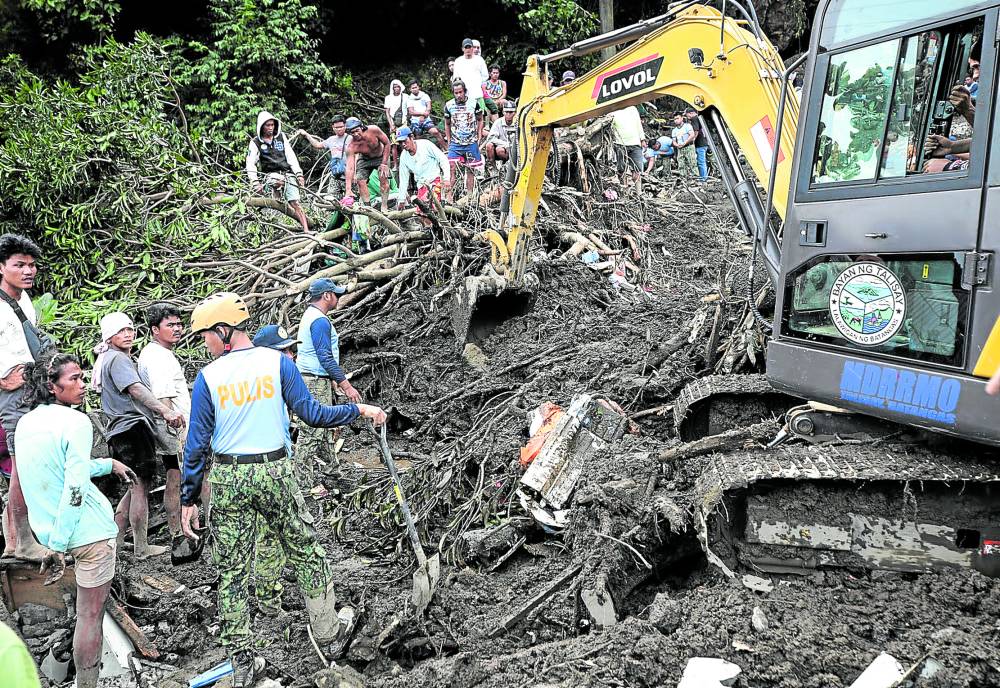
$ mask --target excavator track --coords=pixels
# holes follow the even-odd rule
[[[727,430],[740,425],[749,424],[780,413],[795,403],[792,398],[774,389],[763,374],[740,374],[736,375],[712,375],[692,381],[681,390],[674,403],[674,423],[677,436],[684,441],[688,441]]]
[[[971,457],[957,458],[934,453],[912,445],[872,446],[792,446],[770,451],[737,452],[710,457],[696,481],[704,545],[712,552],[711,558],[732,571],[739,563],[754,569],[778,573],[805,573],[826,567],[849,567],[918,572],[949,566],[971,567],[992,575],[1000,575],[1000,498],[1000,472],[997,464]]]

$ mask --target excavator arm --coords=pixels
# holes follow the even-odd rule
[[[739,214],[745,225],[747,232],[762,242],[766,262],[773,263],[777,256],[777,240],[765,219],[754,184],[744,178],[730,138],[735,142],[759,181],[767,181],[774,163],[773,206],[783,218],[786,205],[798,111],[797,98],[789,98],[780,133],[780,145],[774,150],[784,66],[776,49],[761,33],[755,21],[733,19],[708,6],[689,3],[679,10],[637,28],[648,33],[612,58],[565,87],[549,88],[548,65],[554,58],[585,53],[571,49],[543,57],[529,57],[519,103],[517,159],[513,186],[509,193],[509,215],[503,219],[507,232],[488,231],[485,236],[492,244],[493,266],[517,284],[523,276],[527,244],[534,224],[555,129],[671,94],[699,109],[705,122],[715,123],[719,140],[712,141],[717,163],[723,167],[723,179],[738,208],[752,192],[758,211]],[[585,52],[635,36],[636,27],[608,34],[607,40],[591,39]]]

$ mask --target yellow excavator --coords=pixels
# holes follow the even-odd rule
[[[528,60],[517,116],[518,138],[500,230],[487,232],[494,270],[515,289],[526,279],[526,257],[555,129],[671,94],[698,108],[713,160],[754,248],[749,280],[759,257],[776,297],[773,321],[758,315],[769,336],[765,382],[769,388],[811,402],[788,412],[782,434],[814,441],[885,436],[872,426],[914,428],[1000,446],[1000,400],[985,394],[986,379],[1000,366],[1000,291],[994,288],[1000,233],[1000,154],[994,120],[999,2],[982,0],[820,0],[807,53],[787,66],[765,35],[749,0],[726,0],[722,11],[698,2],[675,2],[665,14]],[[719,458],[702,477],[704,531],[740,541],[726,550],[758,569],[782,571],[852,564],[919,571],[940,565],[965,565],[1000,574],[1000,506],[995,494],[1000,477],[992,448],[972,458],[868,453],[775,454],[774,459],[733,464]],[[551,86],[550,72],[557,61],[628,43],[612,58],[566,86]],[[731,514],[722,527],[707,525],[712,510]],[[804,76],[801,93],[790,82],[797,69]],[[677,407],[689,411],[691,399],[679,399]],[[760,392],[750,376],[745,391]]]

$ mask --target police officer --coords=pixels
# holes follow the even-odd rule
[[[350,402],[359,403],[362,397],[347,378],[340,365],[339,337],[327,314],[337,306],[339,296],[346,292],[346,288],[327,278],[319,278],[312,282],[308,289],[309,303],[304,311],[297,335],[300,342],[296,364],[309,390],[320,403],[331,404],[334,399],[333,384]],[[335,460],[331,451],[333,440],[329,432],[321,428],[301,428],[296,449],[299,461],[295,465],[301,488],[308,490],[315,484],[314,466],[317,460],[331,466]]]
[[[222,645],[227,646],[234,668],[234,687],[250,686],[259,667],[252,653],[248,601],[256,523],[262,518],[278,536],[294,570],[303,595],[313,638],[329,660],[338,657],[346,647],[354,622],[353,610],[346,606],[337,612],[330,566],[313,530],[303,520],[304,500],[291,471],[288,405],[308,425],[333,426],[349,423],[362,415],[378,426],[386,421],[382,409],[365,404],[321,405],[312,398],[292,360],[272,349],[254,346],[244,329],[250,314],[239,295],[226,292],[213,295],[198,305],[192,313],[192,330],[200,334],[214,360],[198,373],[193,389],[190,427],[185,448],[182,476],[182,525],[185,535],[196,540],[197,502],[211,453],[213,495],[212,530],[215,558],[221,576],[218,589]]]
[[[254,585],[258,611],[263,615],[274,618],[280,616],[283,610],[281,604],[283,585],[281,581],[283,570],[287,560],[280,542],[266,523],[261,523],[256,533],[256,549],[254,563]],[[292,339],[284,328],[277,324],[269,324],[261,327],[252,339],[254,347],[266,347],[279,351],[294,362],[296,356],[298,340]],[[303,512],[303,519],[312,524],[312,517]],[[311,486],[300,485],[300,490],[306,493]]]

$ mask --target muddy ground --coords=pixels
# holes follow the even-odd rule
[[[389,442],[406,469],[404,480],[429,550],[442,551],[442,577],[425,618],[416,621],[408,604],[413,560],[371,435],[345,430],[340,471],[331,466],[322,480],[327,495],[310,501],[322,540],[336,566],[338,595],[364,610],[364,623],[344,664],[355,670],[317,676],[317,684],[384,686],[675,686],[690,656],[721,657],[742,667],[739,686],[847,687],[882,650],[908,666],[929,654],[945,666],[927,686],[1000,686],[1000,583],[969,570],[948,570],[927,574],[836,570],[768,577],[775,586],[768,594],[752,590],[708,562],[692,530],[696,475],[707,459],[665,469],[656,454],[677,443],[669,407],[684,384],[723,365],[741,372],[759,371],[762,356],[742,330],[746,299],[730,291],[732,264],[745,263],[749,249],[716,182],[706,187],[654,187],[644,212],[633,202],[599,203],[553,194],[531,264],[539,286],[530,299],[492,303],[490,323],[473,323],[474,349],[455,339],[452,315],[455,284],[443,281],[412,290],[382,312],[338,323],[345,369],[361,371],[354,382],[367,399],[392,410]],[[527,436],[527,412],[546,400],[565,405],[583,391],[612,400],[636,421],[631,433],[584,465],[564,533],[547,533],[527,515],[514,493],[523,470],[516,459]],[[138,563],[124,556],[117,596],[162,655],[144,671],[146,684],[176,688],[221,659],[214,593],[216,570],[208,562],[172,568],[166,560]],[[284,617],[253,622],[269,676],[285,686],[310,686],[320,665],[306,637],[304,609],[288,572]],[[569,246],[558,239],[565,224],[580,229],[583,219],[613,248],[637,249],[631,259],[643,269],[635,291],[620,290],[579,260],[556,258]],[[602,629],[581,602],[581,592],[609,590],[620,622]],[[520,618],[503,624],[528,601],[562,576],[566,582]],[[754,608],[764,615],[766,629],[753,629]],[[718,323],[710,332],[701,325],[707,315]],[[780,452],[807,451],[790,445]],[[749,448],[748,459],[764,450]]]

